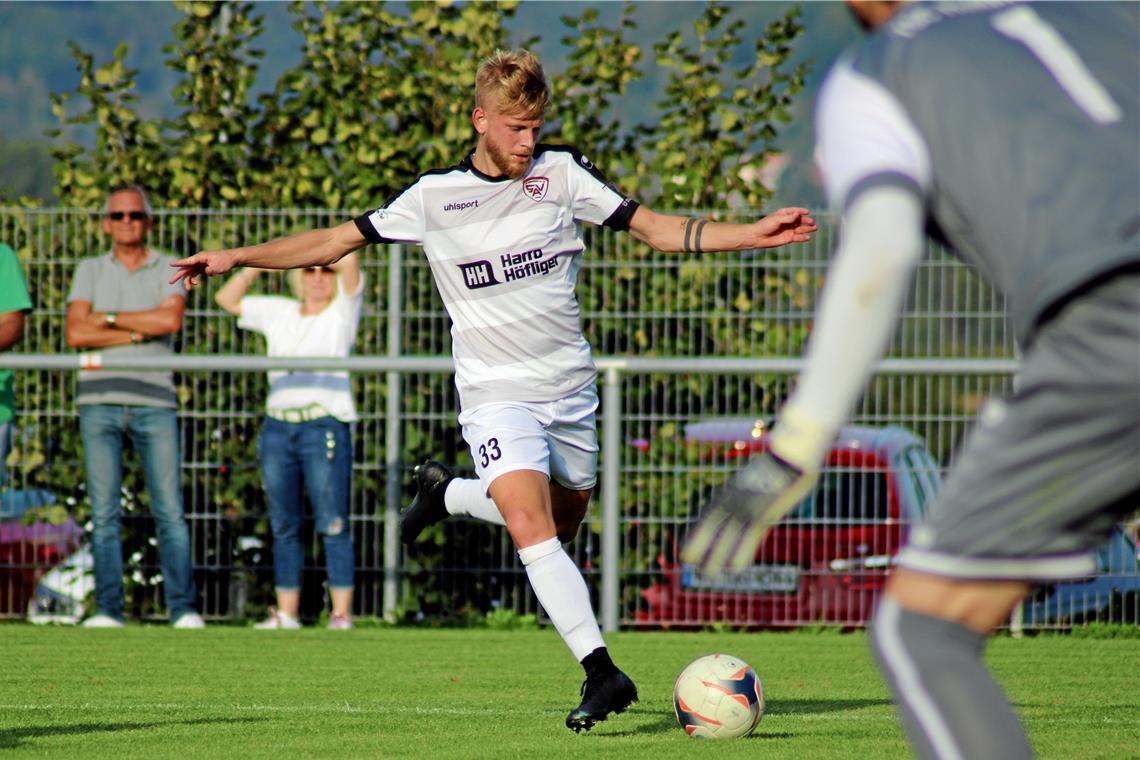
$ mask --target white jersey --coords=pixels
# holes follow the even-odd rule
[[[341,282],[336,296],[326,308],[314,315],[302,315],[300,300],[281,296],[244,296],[240,302],[239,327],[265,334],[267,342],[267,355],[271,357],[296,357],[337,358],[349,356],[356,341],[363,301],[364,281],[363,275],[355,293],[345,293]],[[308,407],[313,404],[320,404],[334,417],[344,422],[353,422],[357,420],[348,372],[308,371],[273,371],[268,374],[270,389],[266,405],[268,410],[283,411]]]
[[[426,173],[382,207],[355,220],[363,235],[372,243],[406,242],[423,245],[437,286],[451,320],[457,387],[464,410],[492,402],[513,401],[543,402],[559,400],[596,382],[596,369],[580,324],[580,311],[574,290],[584,248],[580,223],[584,221],[625,231],[638,204],[618,192],[581,153],[567,146],[538,145],[529,171],[517,179],[490,177],[473,167],[470,156],[455,167]]]

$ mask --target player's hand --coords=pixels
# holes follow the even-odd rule
[[[764,217],[752,225],[755,238],[754,248],[765,248],[776,247],[793,243],[811,241],[811,234],[819,228],[807,208],[790,207],[780,209]]]
[[[739,571],[753,563],[757,549],[772,527],[806,496],[819,476],[817,472],[800,468],[781,458],[769,449],[756,456],[722,488],[704,510],[698,523],[690,532],[681,554],[682,561],[698,566],[703,575],[715,574],[726,568]]]
[[[203,276],[214,276],[226,273],[232,269],[237,262],[236,257],[232,252],[223,250],[202,252],[190,257],[175,261],[170,264],[179,271],[168,281],[172,284],[181,280],[188,291],[200,283],[199,278]]]

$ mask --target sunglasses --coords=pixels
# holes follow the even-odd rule
[[[310,274],[310,275],[323,273],[332,274],[333,272],[332,268],[321,266],[316,266],[314,267],[308,267],[302,270],[306,274]]]
[[[108,212],[107,217],[114,221],[120,221],[126,218],[132,221],[143,221],[148,219],[148,214],[143,211],[132,211],[128,212],[118,211]]]

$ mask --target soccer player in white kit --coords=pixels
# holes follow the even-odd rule
[[[418,469],[418,498],[405,514],[400,532],[410,544],[423,528],[452,514],[465,514],[507,526],[536,595],[569,649],[586,671],[582,702],[565,719],[569,729],[586,730],[637,700],[635,684],[612,663],[598,626],[584,579],[561,544],[573,538],[584,515],[596,480],[596,371],[581,326],[574,286],[584,250],[580,224],[586,221],[628,231],[658,250],[692,252],[757,249],[807,241],[816,227],[806,208],[784,208],[752,224],[730,224],[657,214],[619,193],[580,152],[570,147],[538,144],[550,95],[539,60],[528,51],[496,52],[479,67],[472,120],[477,136],[475,150],[456,166],[426,172],[378,209],[337,227],[304,233],[245,248],[202,253],[177,263],[189,286],[198,274],[218,275],[238,264],[279,269],[328,264],[370,243],[401,242],[422,245],[452,324],[453,350],[462,414],[458,417],[475,462],[478,480],[454,479],[441,464],[430,462]]]

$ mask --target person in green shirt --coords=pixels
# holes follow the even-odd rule
[[[8,350],[22,339],[26,312],[31,311],[31,303],[22,271],[15,253],[9,246],[0,243],[0,352]],[[14,376],[12,370],[0,369],[0,487],[7,481],[6,461],[10,449],[14,425],[15,411]]]

